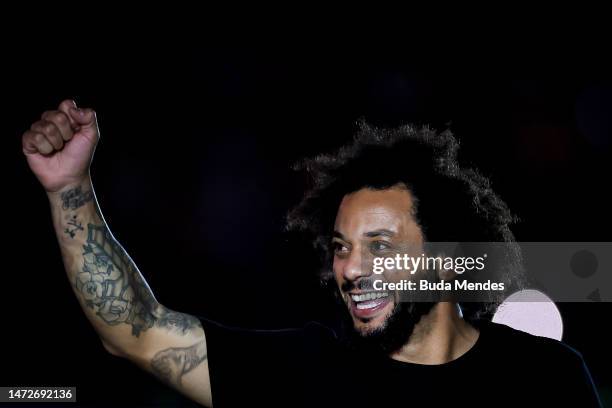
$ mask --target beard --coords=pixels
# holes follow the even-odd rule
[[[362,332],[355,329],[352,318],[349,313],[345,313],[347,320],[343,322],[344,342],[351,349],[360,353],[374,354],[387,356],[392,353],[398,350],[407,343],[414,330],[414,327],[418,324],[422,317],[428,314],[438,302],[399,302],[395,304],[393,309],[382,325],[368,332]]]

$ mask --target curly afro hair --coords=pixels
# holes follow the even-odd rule
[[[416,203],[414,215],[422,230],[426,240],[430,242],[506,242],[508,267],[504,276],[509,287],[521,287],[523,274],[520,251],[509,226],[517,220],[507,206],[491,188],[489,180],[474,169],[461,167],[457,157],[459,143],[450,130],[439,133],[429,128],[406,125],[390,129],[382,129],[371,126],[364,121],[360,121],[353,141],[332,154],[324,154],[302,160],[294,168],[307,173],[310,184],[301,202],[288,213],[286,227],[289,232],[303,233],[321,256],[321,282],[328,287],[336,288],[328,284],[333,277],[331,240],[338,207],[344,195],[366,188],[380,190],[401,184],[408,188]],[[503,299],[493,298],[489,301],[473,304],[461,304],[465,318],[482,318],[491,314]]]

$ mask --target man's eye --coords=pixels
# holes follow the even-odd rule
[[[387,250],[391,249],[391,245],[383,241],[373,241],[370,245],[371,250],[377,252],[387,251]]]
[[[349,252],[348,247],[338,242],[334,242],[332,245],[333,247],[334,253],[339,254],[345,254]]]

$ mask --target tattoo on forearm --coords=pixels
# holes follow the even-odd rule
[[[75,285],[77,292],[81,294],[84,302],[90,308],[109,325],[116,325],[122,323],[131,325],[133,335],[138,337],[141,332],[155,326],[177,331],[184,333],[188,330],[201,325],[195,317],[172,311],[160,305],[154,297],[148,285],[128,255],[112,236],[106,225],[98,225],[88,224],[88,234],[83,253],[84,264],[81,272],[77,274]]]
[[[84,229],[81,224],[82,223],[77,220],[77,216],[76,215],[72,215],[68,221],[67,224],[68,225],[63,232],[70,236],[70,238],[74,238],[76,234],[76,232],[85,230]]]
[[[203,340],[189,347],[179,348],[170,348],[160,351],[154,356],[151,362],[152,372],[159,378],[170,385],[179,386],[181,385],[183,375],[189,372],[206,360],[207,358],[206,342]]]
[[[81,207],[87,203],[93,200],[94,196],[93,191],[89,190],[83,191],[81,186],[77,187],[66,191],[61,194],[62,206],[63,210],[75,210]]]

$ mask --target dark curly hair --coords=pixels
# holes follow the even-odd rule
[[[400,183],[407,187],[415,199],[415,216],[427,242],[508,242],[506,258],[509,266],[504,276],[509,287],[520,287],[522,280],[521,255],[509,226],[517,220],[507,206],[491,188],[489,180],[473,169],[460,166],[457,157],[459,143],[450,130],[439,133],[427,127],[417,127],[410,125],[389,129],[376,128],[361,120],[358,124],[358,128],[353,141],[331,154],[323,154],[300,161],[294,169],[307,172],[311,184],[301,202],[288,213],[286,226],[288,231],[304,233],[321,256],[322,265],[320,278],[324,286],[333,287],[328,284],[333,277],[331,269],[333,254],[330,245],[338,206],[345,195],[364,188],[377,189],[387,189]],[[466,318],[480,318],[490,314],[503,299],[492,298],[488,302],[461,306]]]

